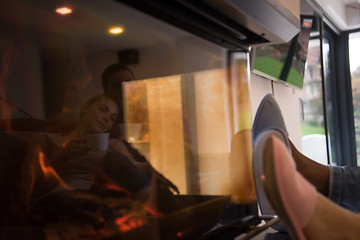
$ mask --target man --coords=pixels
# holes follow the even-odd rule
[[[104,71],[101,79],[102,83],[103,91],[110,96],[117,102],[120,109],[119,114],[117,121],[114,125],[110,132],[111,136],[118,138],[123,142],[127,149],[130,153],[135,161],[142,162],[147,162],[147,159],[138,152],[137,149],[133,148],[130,143],[125,140],[124,139],[119,125],[124,123],[124,119],[123,112],[121,108],[123,105],[123,90],[122,86],[124,82],[135,80],[134,74],[129,68],[125,66],[120,64],[115,63],[108,66]],[[161,174],[155,170],[156,176],[158,184],[157,188],[159,188],[158,195],[159,193],[158,200],[160,205],[162,205],[162,210],[166,212],[171,210],[172,205],[168,202],[172,200],[172,195],[170,191],[164,189],[171,189],[176,192],[179,193],[178,189],[172,182],[167,179]],[[149,178],[153,177],[148,175]]]
[[[135,79],[133,72],[127,67],[117,63],[115,63],[108,66],[103,72],[101,77],[101,81],[104,93],[107,94],[116,101],[119,107],[119,113],[118,118],[111,130],[111,137],[122,138],[124,137],[122,131],[121,133],[120,125],[124,123],[124,119],[122,107],[123,105],[123,91],[122,86],[123,82],[131,81]],[[124,143],[130,152],[137,161],[141,162],[145,162],[147,160],[143,156],[126,141]]]
[[[112,97],[118,104],[120,108],[123,106],[123,91],[122,86],[123,82],[131,81],[135,79],[133,72],[127,67],[123,65],[115,63],[108,66],[103,72],[101,77],[102,85],[104,92],[105,93]],[[123,111],[120,111],[119,114],[118,122],[123,124],[124,120]]]

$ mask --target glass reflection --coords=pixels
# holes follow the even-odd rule
[[[9,160],[10,164],[1,177],[4,191],[0,199],[0,209],[6,213],[1,221],[1,226],[36,226],[36,234],[45,234],[49,237],[78,238],[79,234],[87,237],[92,236],[113,237],[135,229],[141,229],[134,239],[149,237],[168,239],[166,234],[196,235],[200,229],[207,230],[217,223],[231,195],[232,203],[247,205],[256,201],[251,171],[251,126],[248,81],[249,72],[247,53],[232,54],[231,64],[227,62],[227,50],[167,24],[116,1],[79,0],[66,2],[73,10],[72,14],[62,15],[54,13],[58,1],[43,1],[5,0],[0,3],[0,54],[1,58],[0,75],[1,129],[0,142],[3,146],[0,152],[1,159]],[[46,136],[53,134],[63,138],[73,130],[84,111],[83,102],[93,96],[104,92],[101,80],[104,69],[112,63],[120,63],[129,67],[135,75],[122,84],[119,92],[111,95],[119,98],[121,116],[116,120],[119,131],[115,134],[129,149],[140,152],[142,163],[150,163],[155,173],[147,179],[151,184],[151,195],[148,202],[139,202],[124,186],[134,182],[132,178],[125,179],[123,184],[109,184],[102,178],[103,188],[77,189],[43,192],[42,184],[48,183],[48,178],[63,182],[57,177],[62,175],[52,163],[51,158],[39,145],[33,146],[43,136],[50,153],[52,149],[62,150],[63,144],[53,144]],[[125,32],[116,36],[108,34],[108,28],[115,25],[123,26]],[[239,218],[250,213],[249,208],[245,208],[235,217]],[[78,176],[90,175],[83,172],[77,172]],[[189,228],[188,218],[194,222]],[[113,174],[120,179],[123,174]],[[175,193],[176,186],[181,195]],[[33,222],[27,222],[29,215]],[[162,231],[165,224],[168,231]],[[114,81],[114,89],[119,82]],[[100,180],[91,176],[93,181]]]

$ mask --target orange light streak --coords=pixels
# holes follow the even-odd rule
[[[40,167],[45,176],[46,177],[48,178],[53,177],[64,187],[68,189],[70,188],[61,178],[53,168],[54,167],[48,166],[46,166],[45,162],[44,158],[45,159],[44,153],[40,150],[39,151],[39,161]]]

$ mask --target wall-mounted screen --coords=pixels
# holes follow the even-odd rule
[[[272,80],[278,81],[287,85],[302,89],[303,85],[305,66],[309,39],[312,28],[313,18],[310,16],[302,16],[301,29],[299,33],[290,41],[286,43],[273,45],[268,45],[255,48],[252,56],[254,57],[253,62],[253,73]]]

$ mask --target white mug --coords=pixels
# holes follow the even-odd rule
[[[87,143],[91,150],[96,151],[105,151],[108,149],[109,141],[109,133],[101,133],[97,134],[88,134],[87,137]]]

